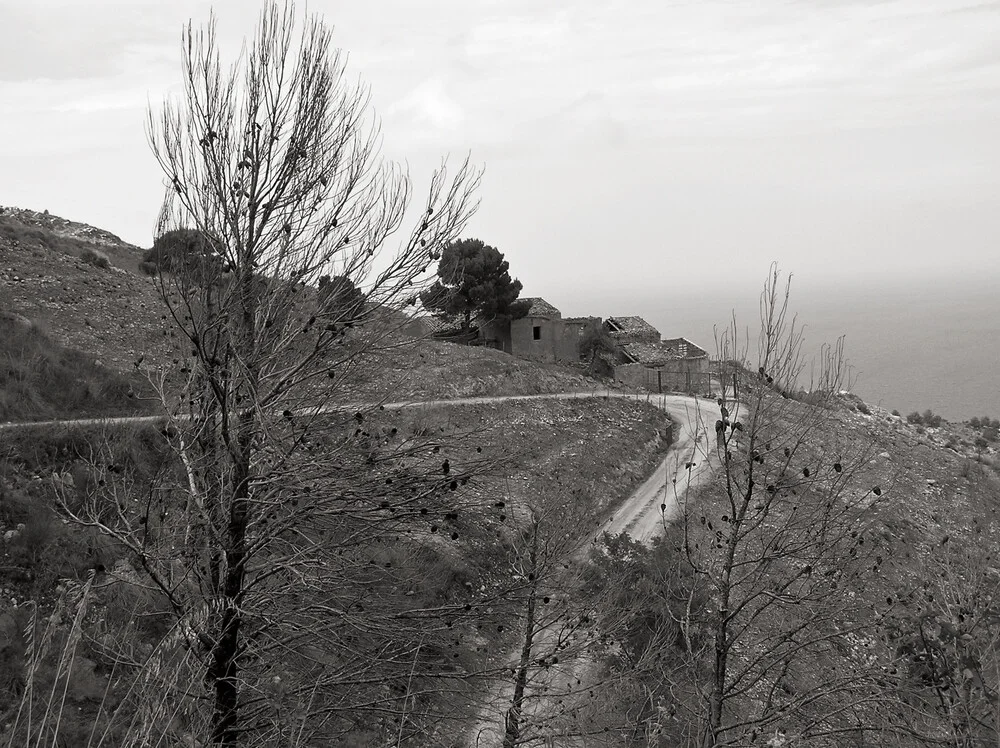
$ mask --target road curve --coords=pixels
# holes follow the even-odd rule
[[[715,401],[688,396],[640,394],[607,391],[476,397],[419,401],[414,400],[377,404],[370,403],[330,406],[298,413],[308,415],[375,409],[396,410],[425,407],[455,406],[549,399],[629,399],[647,402],[666,411],[673,421],[673,441],[667,455],[644,483],[640,486],[609,515],[591,537],[582,541],[573,557],[578,560],[585,559],[591,545],[605,533],[625,533],[642,542],[649,542],[665,530],[667,524],[679,516],[681,509],[680,499],[687,491],[703,482],[711,475],[713,449],[708,437],[721,413]],[[479,746],[484,737],[488,744],[499,745],[503,737],[503,717],[510,704],[512,683],[503,679],[468,735],[469,744]],[[167,416],[133,416],[0,424],[0,431],[26,429],[49,426],[80,427],[105,427],[162,423],[167,421]],[[559,672],[571,682],[586,682],[587,662],[578,660],[564,663]],[[511,661],[516,662],[518,652],[512,652]],[[570,739],[566,745],[576,745]]]
[[[714,401],[689,396],[641,394],[608,391],[602,392],[574,392],[522,395],[508,395],[426,400],[412,400],[384,403],[361,403],[325,406],[311,411],[300,411],[298,415],[305,416],[373,409],[397,410],[414,408],[470,405],[550,399],[629,399],[647,402],[668,411],[674,424],[673,433],[674,441],[666,458],[646,481],[605,520],[594,539],[604,532],[617,533],[627,532],[634,539],[647,542],[662,531],[666,523],[675,518],[679,510],[678,493],[701,482],[709,473],[711,452],[705,424],[713,424],[720,416],[718,405]],[[0,423],[0,431],[25,430],[55,426],[67,428],[108,427],[165,423],[169,418],[165,415],[132,416]],[[185,420],[186,416],[178,416],[174,420]]]
[[[673,442],[665,458],[647,479],[604,520],[601,526],[588,540],[584,540],[570,556],[576,561],[585,561],[592,545],[605,533],[626,533],[634,539],[647,543],[664,531],[668,523],[679,517],[682,508],[681,501],[686,492],[708,479],[713,468],[713,451],[709,433],[714,439],[714,424],[722,415],[715,401],[680,395],[639,395],[611,392],[597,397],[625,398],[646,401],[667,411],[673,422]],[[473,725],[467,730],[465,744],[470,748],[499,745],[503,742],[504,718],[513,698],[513,681],[506,678],[495,683],[496,691],[490,694]],[[589,663],[584,657],[565,660],[547,672],[548,678],[565,683],[578,683],[576,694],[588,693]],[[544,677],[529,689],[530,706],[526,703],[526,713],[544,714],[549,705],[546,693],[549,683]],[[537,652],[552,649],[553,629],[545,629],[533,643]],[[553,737],[547,745],[569,746],[586,745],[585,741]],[[520,646],[508,654],[511,665],[517,664],[520,654]],[[566,394],[557,397],[577,397],[594,395]]]

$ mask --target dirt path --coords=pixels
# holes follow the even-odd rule
[[[666,524],[679,516],[681,497],[708,478],[712,470],[710,434],[714,437],[713,424],[722,416],[715,401],[680,395],[645,395],[616,392],[574,392],[536,395],[501,396],[329,406],[313,411],[313,415],[326,413],[349,412],[380,407],[388,411],[424,407],[455,406],[548,399],[629,399],[645,401],[668,412],[674,424],[674,441],[666,457],[647,480],[610,515],[606,518],[601,527],[572,554],[573,560],[584,560],[590,547],[604,532],[627,533],[636,540],[648,542],[664,531]],[[512,688],[511,680],[502,680],[469,734],[469,744],[477,746],[498,746],[502,744],[504,715],[510,704]],[[0,424],[0,431],[62,426],[67,428],[104,427],[161,423],[167,420],[165,416],[136,416]],[[585,690],[590,669],[586,661],[563,662],[557,676],[564,681],[581,683],[581,692]],[[544,714],[546,703],[536,695],[532,712]],[[551,745],[577,745],[572,737]],[[511,656],[511,662],[516,662],[521,650],[519,646]],[[538,641],[538,648],[544,647],[546,642]]]
[[[666,458],[653,473],[622,505],[615,514],[608,518],[598,535],[606,531],[615,534],[626,532],[635,540],[648,542],[664,531],[666,524],[679,515],[679,496],[704,481],[710,474],[712,467],[710,457],[712,452],[708,434],[714,435],[714,425],[721,415],[718,405],[713,401],[674,395],[656,396],[651,402],[668,411],[674,423],[674,442]]]
[[[713,451],[709,435],[714,439],[714,424],[721,416],[719,406],[713,401],[678,395],[639,396],[621,393],[611,393],[607,396],[645,400],[669,412],[674,425],[674,441],[666,457],[647,480],[624,501],[602,524],[601,528],[572,554],[573,561],[585,561],[591,546],[606,532],[616,534],[625,532],[640,542],[649,542],[664,531],[667,524],[680,516],[682,497],[711,476]],[[549,706],[546,692],[558,694],[558,699],[565,701],[573,698],[573,693],[584,695],[593,681],[593,667],[585,658],[574,658],[549,669],[546,677],[538,677],[526,692],[529,702],[524,706],[527,719],[546,714]],[[504,716],[511,703],[514,685],[510,678],[496,683],[496,692],[489,698],[476,723],[467,734],[467,744],[472,748],[503,745]],[[538,634],[533,647],[538,652],[552,650],[553,629],[545,629]],[[546,745],[573,747],[587,744],[578,737],[550,738]],[[558,688],[554,682],[577,684],[572,693]],[[518,661],[522,650],[519,644],[510,655],[512,665]],[[592,736],[590,745],[601,744]]]

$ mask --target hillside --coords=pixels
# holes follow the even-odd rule
[[[996,744],[1000,629],[1000,470],[993,419],[951,424],[928,412],[902,418],[833,388],[810,395],[765,387],[768,420],[750,445],[735,430],[730,454],[672,450],[676,470],[716,470],[715,478],[685,493],[679,521],[649,548],[618,535],[577,567],[576,550],[663,461],[672,429],[661,411],[644,402],[598,397],[380,408],[377,402],[570,392],[600,393],[610,386],[577,367],[538,364],[495,351],[390,333],[337,382],[340,398],[369,405],[303,419],[299,410],[265,409],[258,425],[267,442],[259,457],[247,602],[265,638],[248,640],[247,679],[259,689],[262,720],[292,734],[301,702],[324,714],[314,745],[459,745],[457,738],[514,672],[510,653],[519,653],[522,673],[569,673],[565,704],[538,692],[521,728],[542,741],[562,729],[595,745],[677,748],[694,744],[704,713],[715,625],[733,611],[727,714],[735,720],[730,745],[837,747]],[[119,717],[141,709],[167,740],[190,744],[204,713],[175,687],[201,681],[209,658],[190,632],[206,623],[218,578],[218,558],[201,558],[200,538],[225,535],[234,515],[215,512],[227,474],[216,475],[219,452],[194,421],[169,426],[40,426],[0,432],[0,599],[0,675],[0,735],[21,744],[16,711],[64,688],[72,716],[59,728],[61,741],[81,745],[95,723],[122,742],[130,729]],[[29,211],[5,209],[0,215],[0,422],[156,412],[146,376],[180,369],[179,353],[153,280],[138,271],[139,249],[100,229]],[[747,479],[749,501],[729,608],[718,602],[719,563],[737,511],[728,490]],[[521,648],[539,620],[557,632],[550,658]],[[552,667],[586,641],[584,665]],[[151,714],[162,706],[185,716],[162,722]],[[343,335],[345,360],[365,342]],[[128,691],[130,676],[158,695]],[[658,527],[668,506],[648,506]],[[570,567],[586,584],[565,586]]]
[[[124,416],[151,412],[155,394],[146,379],[136,374],[126,375],[105,367],[80,351],[67,348],[53,341],[28,319],[0,308],[0,421],[23,421],[100,416]]]
[[[58,343],[69,348],[84,351],[101,365],[121,371],[130,371],[140,355],[155,366],[171,361],[170,335],[163,325],[163,308],[152,279],[137,273],[141,250],[100,229],[31,211],[4,207],[0,213],[0,285],[4,290],[2,302],[7,309],[29,319]],[[108,266],[103,268],[83,258],[106,256]]]
[[[172,368],[179,356],[176,334],[166,315],[155,280],[139,272],[142,250],[126,243],[108,231],[34,211],[0,208],[0,285],[4,290],[3,302],[8,310],[25,318],[58,345],[84,353],[91,365],[132,375],[140,359],[143,373]],[[587,375],[583,369],[525,361],[491,350],[432,340],[412,340],[400,334],[380,355],[370,369],[379,369],[383,380],[371,391],[384,393],[388,384],[393,399],[454,397],[493,394],[529,394],[564,391],[594,391],[608,385]],[[83,259],[87,253],[97,251],[108,257],[108,268]]]
[[[929,429],[844,395],[799,444],[783,441],[808,414],[805,404],[785,401],[780,419],[750,453],[741,443],[735,447],[737,482],[748,464],[759,464],[755,477],[775,499],[757,498],[737,529],[724,480],[711,481],[689,498],[690,511],[653,550],[641,550],[617,540],[608,545],[609,560],[598,558],[597,590],[611,584],[619,606],[636,605],[638,610],[604,663],[614,688],[604,694],[603,714],[627,715],[637,698],[647,699],[647,725],[664,740],[652,744],[670,748],[695,744],[715,652],[709,649],[717,619],[712,588],[701,575],[718,580],[726,562],[720,551],[731,533],[741,532],[728,598],[727,745],[902,746],[995,744],[1000,728],[997,718],[1000,575],[1000,466],[995,445],[983,450],[970,443],[971,427],[946,422]]]

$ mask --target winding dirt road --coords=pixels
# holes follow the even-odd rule
[[[668,523],[677,518],[681,510],[681,497],[711,476],[713,451],[708,434],[714,435],[714,423],[722,416],[715,401],[680,395],[644,395],[615,392],[576,392],[537,395],[477,397],[470,398],[329,406],[313,411],[312,415],[381,407],[386,410],[468,405],[548,399],[601,399],[618,398],[645,401],[668,412],[673,423],[673,442],[666,457],[644,483],[615,510],[592,536],[581,541],[571,560],[584,560],[592,544],[605,532],[615,534],[624,533],[641,542],[649,542],[664,531]],[[469,744],[477,746],[500,746],[503,740],[504,716],[510,705],[513,685],[508,678],[499,682],[468,736]],[[108,427],[160,423],[168,420],[162,416],[136,416],[100,419],[96,418],[71,420],[0,424],[0,432],[52,426],[75,427]],[[563,662],[557,671],[560,678],[581,684],[581,692],[586,689],[589,667],[586,661]],[[544,713],[546,699],[535,694],[533,712]],[[564,738],[550,745],[576,745],[574,738]],[[516,663],[520,652],[511,652],[511,662]],[[544,649],[545,642],[538,640],[537,645]]]
[[[599,529],[572,554],[573,561],[585,561],[592,545],[606,532],[614,534],[626,533],[636,540],[647,543],[663,532],[668,524],[681,514],[681,497],[710,477],[713,466],[713,451],[709,433],[714,439],[714,423],[722,416],[716,401],[677,395],[636,395],[610,392],[607,396],[642,400],[668,411],[674,424],[674,440],[667,455],[649,478],[606,518]],[[585,694],[593,677],[591,663],[585,658],[566,659],[533,682],[526,691],[525,716],[529,719],[543,719],[553,693],[560,693],[559,687],[550,689],[554,681],[580,684],[569,691],[561,691],[561,699],[573,698],[573,693]],[[512,679],[506,678],[496,682],[496,691],[488,697],[479,717],[465,737],[469,748],[503,745],[505,713],[510,708],[514,688]],[[533,645],[535,651],[552,651],[554,629],[544,629],[538,633]],[[545,744],[551,746],[569,746],[586,745],[586,740],[567,736],[550,738]],[[520,647],[509,654],[511,667],[517,663],[521,653]],[[561,395],[557,397],[578,397],[582,395]]]

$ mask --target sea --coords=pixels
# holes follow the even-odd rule
[[[1000,418],[1000,277],[933,278],[896,283],[874,282],[796,284],[793,280],[788,308],[803,330],[805,356],[817,354],[823,343],[833,343],[843,335],[845,355],[851,367],[852,391],[870,404],[905,413],[929,409],[954,422],[976,417]],[[751,338],[751,361],[759,328],[759,285],[714,289],[710,285],[695,289],[678,286],[649,293],[603,294],[598,306],[643,316],[661,331],[664,338],[686,337],[715,355],[716,333],[736,320],[742,336]]]

